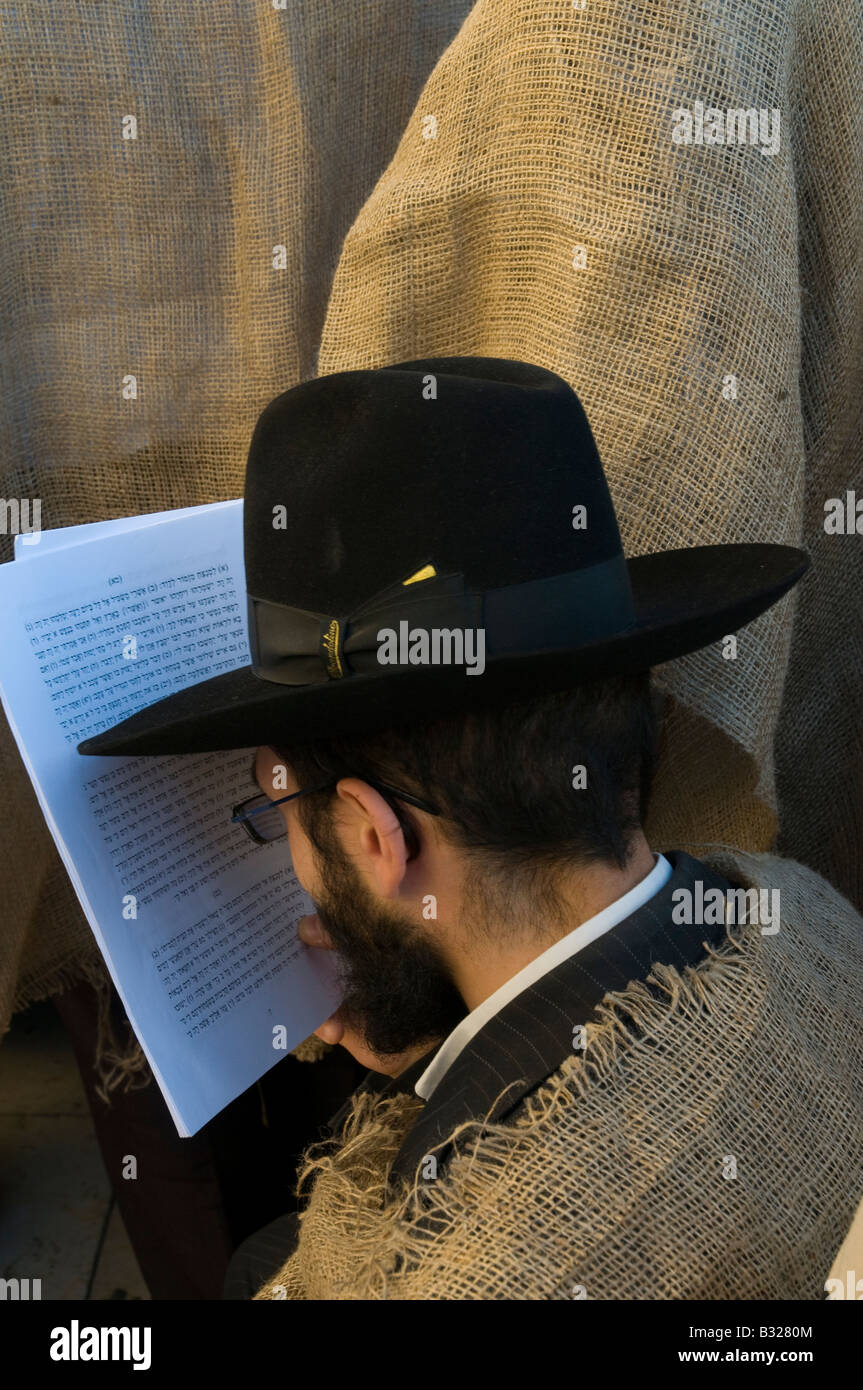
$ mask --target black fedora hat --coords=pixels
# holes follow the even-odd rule
[[[552,371],[511,359],[444,356],[315,378],[281,394],[261,413],[251,441],[244,491],[244,543],[251,664],[175,692],[77,746],[83,755],[193,753],[372,730],[395,720],[423,719],[477,705],[565,688],[582,678],[642,670],[708,645],[755,618],[788,591],[809,566],[804,551],[779,544],[711,544],[625,559],[608,486],[584,410],[571,386]]]

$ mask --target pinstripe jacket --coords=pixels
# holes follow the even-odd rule
[[[429,1155],[436,1157],[438,1174],[444,1170],[450,1149],[447,1137],[466,1119],[506,1122],[524,1102],[572,1054],[574,1029],[590,1020],[605,994],[623,989],[632,980],[644,981],[657,962],[681,968],[701,960],[707,948],[719,945],[725,939],[725,925],[679,925],[671,916],[681,888],[695,895],[700,880],[703,894],[713,887],[724,893],[731,884],[706,865],[680,850],[665,853],[673,873],[654,896],[602,936],[535,981],[486,1022],[456,1058],[413,1123],[389,1171],[390,1186],[402,1179],[410,1181]],[[234,1255],[224,1296],[230,1298],[248,1298],[294,1251],[298,1237],[297,1217],[290,1213],[255,1235]],[[336,1140],[358,1094],[411,1092],[436,1051],[437,1045],[396,1078],[372,1071],[329,1121],[329,1134]]]
[[[432,1153],[441,1172],[449,1152],[447,1137],[462,1121],[482,1118],[501,1123],[573,1053],[573,1029],[588,1021],[606,993],[623,989],[632,980],[644,980],[656,962],[682,968],[701,960],[707,946],[718,946],[725,937],[724,920],[717,925],[677,924],[671,918],[677,892],[683,888],[696,896],[699,879],[704,895],[713,887],[725,892],[731,885],[706,865],[680,850],[666,853],[673,872],[654,897],[598,939],[523,990],[486,1023],[453,1062],[411,1128],[392,1166],[390,1179],[412,1179],[418,1165]],[[435,1047],[396,1078],[370,1071],[358,1090],[380,1092],[411,1091],[432,1058]],[[336,1136],[353,1103],[350,1097],[329,1122],[330,1132]]]

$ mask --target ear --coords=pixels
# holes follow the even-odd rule
[[[408,848],[398,817],[382,795],[362,779],[349,777],[339,780],[336,790],[342,804],[341,830],[347,851],[379,897],[396,898],[404,881],[408,865]]]

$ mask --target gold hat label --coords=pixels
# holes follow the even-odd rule
[[[436,571],[433,565],[427,564],[408,578],[403,581],[403,585],[407,585],[427,579],[436,577]]]
[[[344,674],[340,659],[339,646],[340,633],[338,620],[333,618],[321,640],[327,658],[326,665],[328,676],[332,678],[339,678]]]

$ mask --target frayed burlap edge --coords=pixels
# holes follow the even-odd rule
[[[116,1091],[126,1092],[143,1088],[152,1081],[152,1073],[146,1057],[130,1025],[126,1022],[127,1038],[121,1039],[117,1035],[111,1015],[113,983],[103,959],[100,954],[94,958],[78,957],[72,962],[66,962],[44,975],[37,991],[29,986],[25,995],[15,999],[6,1032],[11,1025],[12,1017],[34,1004],[62,994],[83,983],[92,987],[96,996],[96,1046],[92,1064],[95,1077],[94,1092],[109,1107],[111,1094]]]
[[[127,1035],[126,1043],[121,1043],[116,1035],[111,1016],[112,993],[111,982],[107,976],[97,987],[97,1041],[93,1066],[97,1079],[94,1089],[97,1096],[110,1108],[111,1093],[118,1090],[124,1093],[144,1088],[152,1081],[153,1075],[146,1057],[129,1023],[125,1020]]]
[[[653,1034],[676,1018],[693,1017],[710,1008],[713,992],[735,975],[747,972],[746,941],[758,931],[743,925],[734,932],[728,927],[724,944],[681,973],[672,966],[656,965],[644,982],[634,981],[624,991],[608,993],[596,1010],[596,1021],[588,1023],[586,1055],[568,1057],[550,1079],[520,1106],[514,1118],[506,1122],[466,1120],[447,1137],[454,1151],[446,1169],[435,1184],[435,1224],[441,1240],[469,1216],[476,1189],[509,1180],[512,1150],[551,1122],[560,1106],[585,1097],[608,1080],[620,1066],[625,1055],[649,1042]],[[391,1165],[422,1103],[409,1093],[385,1096],[363,1093],[356,1096],[340,1136],[310,1148],[298,1175],[297,1194],[303,1197],[321,1176],[361,1203],[362,1210],[375,1213],[370,1238],[346,1277],[344,1288],[333,1287],[328,1297],[383,1300],[389,1296],[391,1276],[404,1260],[411,1265],[428,1253],[428,1239],[417,1224],[427,1210],[426,1190],[417,1171],[412,1184],[401,1183],[393,1192],[388,1181]],[[296,1253],[254,1296],[255,1300],[284,1299],[286,1288],[297,1288]],[[356,1229],[344,1232],[357,1246]],[[301,1225],[309,1208],[300,1214]]]

